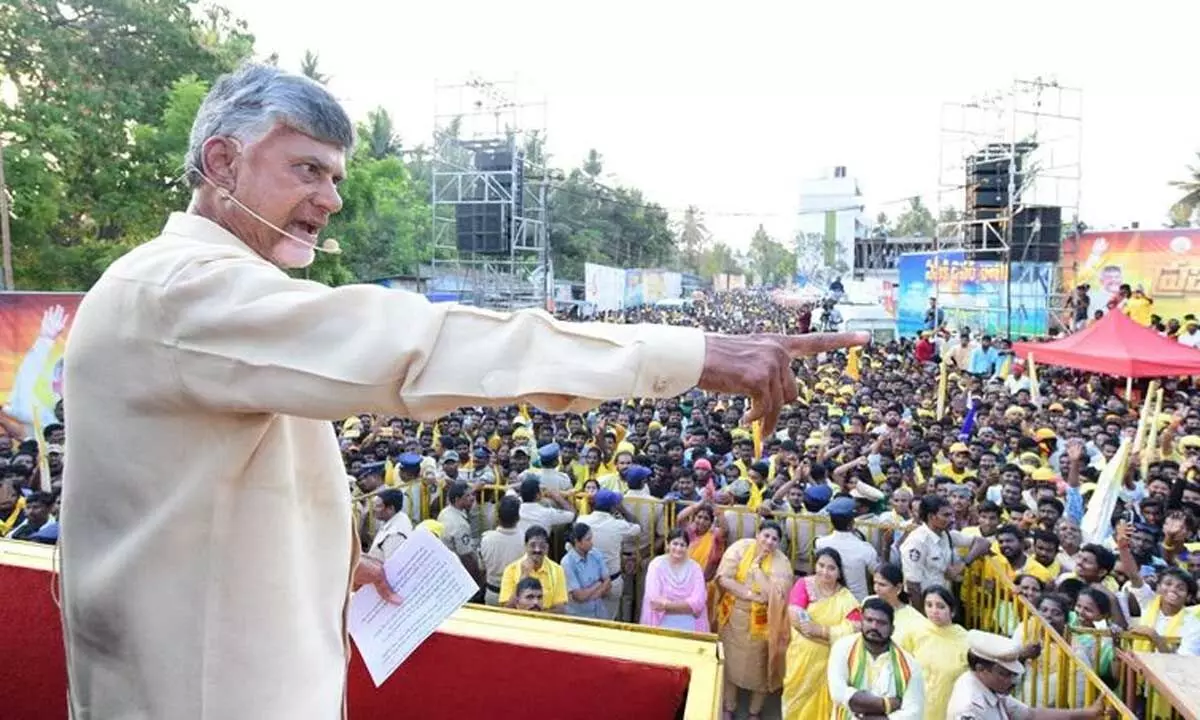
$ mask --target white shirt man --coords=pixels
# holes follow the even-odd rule
[[[865,336],[722,336],[666,325],[575,325],[557,322],[541,311],[506,314],[455,304],[432,304],[419,295],[371,285],[326,286],[292,277],[286,272],[312,264],[320,231],[343,204],[337,189],[353,144],[353,123],[323,86],[270,66],[248,65],[215,83],[198,111],[185,161],[192,198],[188,213],[173,213],[160,235],[112,263],[79,306],[65,356],[67,451],[61,518],[61,583],[71,714],[77,720],[97,718],[329,718],[342,714],[346,676],[345,605],[352,586],[369,582],[390,593],[378,561],[361,562],[339,445],[329,423],[363,412],[431,421],[460,407],[533,402],[551,413],[584,412],[609,398],[678,396],[698,384],[713,391],[759,395],[764,407],[784,406],[795,394],[768,387],[793,357],[865,343]],[[141,443],[136,463],[114,449],[135,437]]]
[[[864,620],[862,632],[852,634],[835,641],[831,647],[826,673],[831,698],[837,708],[851,708],[851,700],[860,692],[874,696],[876,702],[885,699],[889,708],[894,700],[899,700],[898,706],[885,716],[890,720],[918,720],[924,716],[924,679],[919,665],[913,656],[892,642],[893,621],[888,621],[885,612],[877,605],[883,601],[874,598],[863,608]],[[856,681],[851,663],[856,662],[859,653],[865,654],[865,672],[861,680]]]
[[[816,550],[827,547],[837,550],[841,558],[845,584],[860,602],[869,595],[869,584],[868,579],[878,565],[878,554],[875,548],[852,532],[854,519],[855,503],[853,499],[842,497],[834,500],[829,506],[830,520],[834,527],[833,532],[826,536],[818,538],[815,543]]]

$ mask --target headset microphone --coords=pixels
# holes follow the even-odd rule
[[[236,198],[226,189],[218,185],[203,172],[196,173],[206,182],[213,186],[224,197],[231,201],[238,207],[251,216],[271,229],[279,233],[284,237],[316,251],[328,254],[341,254],[340,244],[334,238],[327,238],[319,245],[307,240],[302,239],[280,228],[264,218]]]

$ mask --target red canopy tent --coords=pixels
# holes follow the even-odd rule
[[[1128,378],[1183,376],[1200,375],[1200,350],[1187,347],[1133,321],[1123,313],[1114,311],[1108,313],[1093,325],[1059,340],[1043,343],[1017,342],[1013,347],[1015,357],[1024,359],[1032,355],[1037,364],[1060,366]]]

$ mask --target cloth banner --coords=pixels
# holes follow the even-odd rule
[[[622,309],[624,305],[626,282],[626,273],[624,269],[589,263],[585,263],[585,300],[594,305],[596,311],[603,312]]]
[[[0,400],[5,412],[22,423],[30,430],[57,422],[53,409],[62,395],[63,373],[63,354],[69,332],[83,294],[79,293],[40,293],[0,292]]]
[[[1122,284],[1128,284],[1135,289],[1140,285],[1154,301],[1153,312],[1164,318],[1180,318],[1186,313],[1195,312],[1200,302],[1200,229],[1167,229],[1163,230],[1137,230],[1083,233],[1075,243],[1065,243],[1062,261],[1063,285],[1070,289],[1082,284],[1089,284],[1089,318],[1098,310],[1103,310]]]

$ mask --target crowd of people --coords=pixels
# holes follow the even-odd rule
[[[360,414],[335,425],[356,503],[356,524],[364,553],[384,560],[421,525],[438,535],[478,582],[480,604],[718,634],[725,649],[727,717],[746,693],[751,717],[757,719],[769,694],[781,693],[784,718],[823,720],[831,716],[914,718],[1028,717],[1026,704],[1012,697],[1025,661],[1041,651],[1030,622],[1043,622],[1064,637],[1097,675],[1113,683],[1113,650],[1125,643],[1160,652],[1200,654],[1200,621],[1195,574],[1200,563],[1200,394],[1187,379],[1163,379],[1165,401],[1154,444],[1129,461],[1110,521],[1085,542],[1080,526],[1104,469],[1137,424],[1140,404],[1116,379],[1046,367],[1033,382],[1005,343],[968,328],[943,328],[944,315],[931,304],[930,329],[919,337],[795,361],[799,397],[770,434],[741,424],[746,398],[691,392],[673,399],[608,402],[586,415],[550,415],[533,407],[463,408],[433,423]],[[64,435],[60,407],[40,446],[8,418],[2,423],[13,441],[0,460],[0,535],[53,544]],[[609,322],[686,324],[724,333],[810,332],[811,311],[754,291],[705,294],[686,306],[634,308],[605,315]],[[995,633],[964,629],[964,584],[971,577],[1005,577],[1038,614],[1030,621],[1010,603],[996,608]],[[1034,717],[1093,717],[1095,710],[1038,710]],[[1055,684],[1048,695],[1023,696],[1046,709],[1056,705]],[[947,390],[939,416],[939,380],[945,373]],[[1195,333],[1191,316],[1171,326]]]
[[[1007,693],[1021,680],[1006,668],[1039,654],[1036,634],[1011,603],[996,609],[1003,636],[963,628],[963,582],[970,573],[1007,577],[1045,623],[1069,640],[1096,673],[1111,682],[1115,630],[1135,638],[1139,648],[1193,654],[1200,651],[1200,615],[1196,614],[1197,519],[1200,515],[1200,396],[1187,381],[1167,379],[1156,445],[1131,460],[1106,532],[1083,543],[1080,524],[1105,466],[1137,423],[1140,404],[1113,378],[1042,367],[1037,389],[1007,344],[967,328],[947,329],[934,305],[930,330],[914,341],[898,340],[795,362],[800,397],[769,436],[741,425],[746,399],[693,392],[670,400],[610,402],[585,415],[552,416],[530,407],[466,408],[427,425],[396,418],[353,417],[338,426],[348,470],[361,497],[361,533],[366,551],[386,558],[420,522],[438,533],[480,583],[480,603],[719,634],[727,657],[725,699],[730,716],[744,692],[755,719],[769,694],[781,692],[784,718],[828,718],[838,707],[857,717],[988,717],[998,701],[1018,718],[1024,706]],[[811,308],[789,306],[759,291],[709,294],[682,308],[641,307],[606,314],[606,321],[685,324],[727,333],[810,331]],[[944,410],[938,415],[939,375],[943,362],[949,371]],[[872,699],[861,691],[891,676],[896,686]],[[1059,692],[1027,698],[1052,708]],[[876,660],[891,669],[882,675],[862,669]]]

